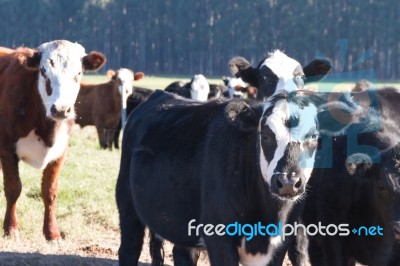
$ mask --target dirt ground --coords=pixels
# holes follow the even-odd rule
[[[101,243],[74,243],[66,241],[59,243],[51,243],[44,241],[36,243],[25,243],[21,240],[18,242],[10,239],[6,239],[0,243],[0,266],[64,266],[62,265],[75,266],[117,266],[118,262],[117,253],[119,244],[117,240],[113,241],[107,240],[107,244]],[[145,242],[140,259],[140,266],[150,266],[151,259],[149,254],[147,236]],[[172,253],[172,245],[168,242],[164,242],[165,260],[165,265],[173,266]],[[197,266],[209,266],[209,262],[205,253],[202,253]],[[284,266],[291,266],[290,262],[285,261]]]

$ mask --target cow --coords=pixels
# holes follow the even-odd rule
[[[243,98],[245,93],[246,95],[247,93],[247,98],[250,99],[256,99],[256,92],[257,92],[256,88],[250,86],[246,83],[240,78],[234,77],[223,77],[224,84],[226,85],[226,90],[221,94],[225,97],[230,98]]]
[[[127,97],[132,94],[132,81],[141,79],[145,75],[141,72],[134,74],[133,70],[122,68],[116,71],[108,70],[107,72],[111,80],[105,83],[99,84],[93,84],[81,83],[81,88],[79,92],[75,106],[77,115],[75,122],[82,127],[90,125],[95,125],[99,139],[100,147],[103,149],[112,149],[113,140],[121,119],[121,109],[127,107],[122,105],[126,103]]]
[[[184,83],[180,81],[174,82],[168,85],[164,90],[168,92],[174,93],[183,97],[190,99],[202,101],[206,101],[210,92],[210,87],[208,82],[206,78],[201,74],[195,74],[189,83]]]
[[[222,78],[224,85],[220,84],[209,84],[210,90],[207,97],[208,101],[210,99],[221,97],[232,98],[238,98],[243,97],[243,93],[248,93],[249,98],[253,98],[253,95],[255,95],[254,90],[250,88],[248,89],[248,85],[239,78],[233,77],[234,78],[226,77]],[[194,80],[194,77],[191,81],[186,83],[181,81],[177,81],[173,82],[167,86],[164,90],[168,92],[174,93],[183,97],[190,99],[197,99],[193,98],[190,91]],[[202,82],[205,80],[201,78]]]
[[[330,106],[338,102],[328,103],[319,113],[320,121],[325,121],[320,125],[321,137],[321,148],[317,151],[316,167],[308,185],[308,193],[305,203],[302,219],[306,226],[321,223],[322,226],[348,224],[348,234],[331,236],[318,234],[308,237],[310,261],[312,265],[350,265],[357,262],[368,265],[397,265],[399,248],[395,241],[399,236],[400,206],[400,172],[399,168],[400,154],[400,132],[397,126],[399,122],[398,116],[393,115],[395,111],[394,107],[400,98],[400,94],[392,88],[385,88],[380,90],[368,90],[362,93],[352,95],[359,107],[349,105],[341,100],[337,101],[343,106],[341,113],[331,111]],[[365,231],[360,231],[363,226],[367,228],[382,228],[383,235],[378,234],[366,236]]]
[[[370,88],[371,88],[372,85],[371,82],[365,79],[360,79],[362,80],[357,81],[355,85],[351,90],[351,92],[362,92]]]
[[[233,76],[240,78],[251,86],[257,88],[257,100],[263,100],[274,94],[275,90],[281,90],[285,82],[285,90],[292,90],[303,86],[305,82],[314,82],[319,80],[328,73],[331,68],[331,62],[325,59],[315,59],[306,66],[303,69],[297,61],[289,57],[279,50],[275,50],[262,60],[260,62],[256,68],[252,67],[250,63],[245,58],[238,56],[233,57],[228,63],[229,69]],[[281,62],[290,63],[289,67],[283,69],[284,73],[275,73],[273,69],[277,68]],[[285,75],[292,78],[291,80],[280,80],[279,77]],[[289,81],[292,85],[288,85]]]
[[[146,100],[152,94],[154,90],[149,89],[140,87],[134,86],[132,92],[132,93],[127,99],[127,105],[126,112],[127,118],[131,112],[141,103]],[[121,119],[120,121],[114,136],[114,147],[119,150],[119,138],[120,132],[122,128],[122,124]]]
[[[312,172],[318,133],[316,120],[317,110],[314,97],[303,91],[288,93],[283,91],[263,103],[251,103],[241,100],[216,99],[203,103],[186,99],[161,91],[156,91],[129,116],[123,138],[121,162],[116,189],[116,195],[120,218],[121,240],[119,255],[120,265],[136,265],[140,254],[145,226],[158,235],[174,243],[177,248],[195,247],[205,244],[212,265],[237,265],[240,260],[243,265],[268,264],[282,240],[278,237],[255,236],[250,242],[240,236],[227,237],[200,235],[188,235],[188,223],[195,218],[195,224],[228,224],[236,222],[243,224],[260,222],[265,223],[284,222],[291,209],[302,196],[308,179]]]
[[[83,70],[97,70],[107,61],[102,54],[94,51],[87,54],[81,45],[64,40],[56,40],[41,44],[35,49],[21,48],[10,54],[0,57],[0,158],[3,174],[5,195],[7,204],[3,226],[6,235],[15,238],[19,237],[19,223],[16,211],[16,203],[22,188],[18,167],[19,159],[34,167],[43,170],[41,190],[44,204],[44,217],[43,232],[46,240],[60,240],[61,236],[57,225],[55,213],[58,177],[65,159],[70,130],[75,116],[74,105],[80,86]]]

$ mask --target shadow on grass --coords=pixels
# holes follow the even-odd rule
[[[56,255],[52,254],[30,253],[4,252],[0,252],[0,266],[19,266],[23,265],[28,266],[67,266],[71,265],[78,266],[118,266],[118,260],[114,259],[101,258],[91,257],[84,257],[76,255]],[[152,264],[146,263],[139,263],[139,266],[149,266]]]

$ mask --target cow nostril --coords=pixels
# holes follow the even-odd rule
[[[301,187],[302,184],[301,179],[297,182],[296,182],[294,186],[296,187],[294,188],[298,188],[297,189]]]
[[[55,105],[52,105],[50,109],[50,110],[52,114],[56,114],[57,112],[57,107],[56,109]]]

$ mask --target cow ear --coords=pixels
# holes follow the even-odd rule
[[[37,50],[35,50],[32,55],[28,56],[26,60],[25,65],[28,69],[37,70],[38,70],[40,66],[41,56],[41,52]]]
[[[106,61],[106,59],[104,55],[98,52],[93,51],[91,52],[85,56],[84,55],[82,62],[84,71],[85,70],[96,70],[102,67]]]
[[[325,133],[323,134],[332,135],[338,134],[343,131],[349,126],[354,123],[359,121],[363,113],[361,108],[349,100],[350,101],[333,101],[326,104],[320,105],[318,109],[317,119],[318,121],[319,131]],[[343,96],[344,100],[346,95]]]
[[[230,101],[225,108],[224,114],[227,121],[232,125],[236,127],[242,131],[248,131],[255,130],[257,127],[259,118],[256,111],[249,105],[243,101]]]
[[[314,60],[304,67],[303,70],[307,82],[315,82],[323,78],[330,70],[332,68],[332,64],[330,60],[326,59],[314,59]]]
[[[354,175],[357,173],[362,175],[363,174],[371,168],[373,164],[372,159],[369,155],[361,153],[355,153],[348,157],[346,161],[346,169],[350,175]]]
[[[144,77],[144,73],[142,72],[137,72],[134,76],[134,80],[139,80]]]
[[[108,71],[107,69],[106,76],[109,77],[111,79],[115,79],[116,74],[114,70],[110,69]]]

